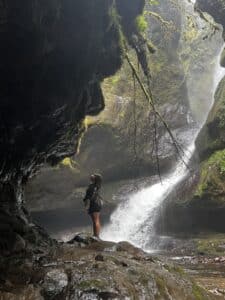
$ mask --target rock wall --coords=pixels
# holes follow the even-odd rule
[[[224,159],[225,141],[224,133],[225,125],[225,78],[223,78],[218,87],[215,96],[215,102],[211,111],[209,114],[207,121],[200,134],[197,141],[197,148],[200,158],[201,164],[200,169],[199,184],[198,184],[192,201],[194,205],[200,206],[207,210],[211,207],[216,211],[219,211],[215,215],[215,219],[220,215],[220,211],[224,208],[225,202],[225,192],[223,187],[223,183],[225,178],[224,173],[224,167],[225,157]],[[207,12],[213,16],[216,22],[220,23],[225,27],[225,1],[219,0],[213,2],[197,0],[197,6],[202,10]],[[221,218],[222,229],[224,226]],[[222,55],[222,62],[223,60],[223,53]]]
[[[29,223],[26,212],[23,208],[23,187],[27,180],[46,162],[54,165],[64,157],[73,155],[76,151],[80,136],[83,130],[82,121],[87,114],[94,115],[100,112],[104,107],[104,100],[100,86],[100,82],[107,76],[112,75],[120,66],[122,62],[122,53],[118,29],[117,18],[121,18],[123,29],[129,41],[135,30],[135,17],[142,12],[144,0],[126,1],[103,0],[99,1],[80,0],[74,1],[69,0],[25,1],[0,0],[0,7],[0,112],[0,206],[1,223],[0,221],[1,241],[4,232],[5,239],[3,243],[7,244],[9,231],[14,241],[15,228],[19,227],[18,223],[23,223],[24,227]]]
[[[225,138],[224,134],[225,126],[225,78],[223,78],[218,87],[215,96],[215,102],[210,112],[205,125],[202,129],[196,142],[196,146],[200,161],[200,166],[196,165],[193,169],[192,176],[184,182],[181,190],[176,190],[172,196],[169,205],[165,205],[163,214],[161,220],[158,224],[159,231],[168,232],[177,232],[182,231],[186,232],[197,233],[204,231],[210,231],[225,232],[225,224],[224,220],[225,206],[225,192],[224,188],[225,174],[224,172],[225,168]],[[225,1],[221,0],[212,1],[204,0],[197,0],[196,7],[202,11],[208,13],[219,23],[225,26]],[[224,50],[221,59],[221,65],[224,65]]]
[[[216,0],[212,1],[208,0],[197,0],[196,3],[196,7],[200,9],[204,12],[206,12],[212,16],[217,23],[219,23],[224,26],[225,24],[224,13],[225,15],[225,1],[223,0]]]
[[[69,166],[60,164],[58,169],[53,169],[48,168],[33,180],[27,190],[27,196],[30,207],[35,207],[37,203],[49,202],[54,190],[58,199],[68,199],[75,187],[87,184],[90,173],[99,172],[104,176],[104,183],[126,179],[136,178],[145,175],[149,176],[158,174],[155,149],[155,139],[154,114],[149,108],[145,97],[137,82],[134,83],[132,72],[128,64],[124,62],[121,69],[113,76],[104,80],[102,87],[105,98],[105,109],[97,116],[86,119],[87,129],[82,139],[79,153],[74,156]],[[147,63],[151,73],[151,87],[157,107],[170,126],[177,135],[181,136],[183,131],[189,126],[188,121],[191,117],[189,111],[188,95],[186,85],[184,70],[178,54],[181,30],[181,10],[172,4],[160,1],[159,5],[146,6],[145,11],[151,10],[158,14],[171,23],[171,27],[164,27],[158,19],[152,16],[146,17],[147,25],[146,31],[141,33],[154,45],[156,52],[149,54]],[[157,121],[157,138],[159,142],[158,149],[161,173],[169,170],[176,158],[176,151],[162,123]],[[130,49],[129,54],[144,83],[146,83],[146,78],[137,61],[137,56],[134,50]],[[48,177],[55,178],[53,184],[47,180]],[[43,194],[43,190],[48,191]]]
[[[56,170],[48,168],[31,181],[27,189],[28,206],[36,210],[49,209],[49,204],[54,197],[60,205],[74,205],[75,199],[81,199],[80,191],[77,187],[88,184],[89,176],[91,172],[100,172],[104,178],[104,185],[108,182],[154,175],[158,176],[155,149],[155,138],[154,115],[149,109],[142,91],[136,82],[135,94],[132,72],[125,61],[122,68],[113,76],[105,80],[102,86],[105,97],[105,109],[96,117],[88,118],[87,123],[88,129],[82,140],[79,153],[70,162],[66,160],[66,166],[61,164]],[[153,11],[161,16],[170,24],[166,27],[156,18],[152,16],[147,17],[148,28],[144,34],[155,46],[156,52],[148,56],[148,63],[151,74],[151,85],[153,94],[157,107],[180,142],[186,145],[190,142],[196,123],[202,118],[207,107],[207,99],[213,78],[213,69],[215,62],[215,57],[218,53],[221,36],[218,31],[211,37],[213,31],[210,25],[203,21],[199,24],[193,10],[181,9],[172,3],[161,0],[158,5],[146,6],[145,11]],[[157,122],[158,151],[160,164],[160,169],[162,174],[172,169],[177,158],[177,154],[173,144],[161,122]],[[136,55],[132,49],[129,54],[133,62],[138,70]],[[139,73],[145,83],[146,81],[140,67]],[[106,200],[114,202],[112,195]]]

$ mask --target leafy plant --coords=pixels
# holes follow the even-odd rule
[[[135,22],[137,29],[140,33],[142,33],[146,31],[148,27],[148,24],[146,20],[144,15],[140,15],[136,18]]]

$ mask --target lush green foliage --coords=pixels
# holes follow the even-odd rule
[[[158,5],[159,3],[159,1],[157,0],[149,0],[149,4],[152,5]]]
[[[146,31],[148,27],[148,24],[146,20],[144,15],[140,15],[136,18],[135,22],[137,29],[140,33],[142,33]]]
[[[200,181],[196,191],[195,195],[201,198],[202,198],[206,197],[209,201],[213,201],[216,203],[221,204],[224,202],[225,198],[224,179],[225,181],[225,150],[221,150],[216,152],[207,160],[203,162],[201,168]]]

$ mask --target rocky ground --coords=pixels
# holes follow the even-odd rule
[[[192,277],[200,286],[205,288],[216,299],[225,299],[225,238],[224,234],[218,234],[212,233],[210,234],[204,234],[190,237],[190,236],[172,238],[164,237],[164,243],[162,252],[157,254],[162,256],[164,260],[175,263],[181,268],[183,272]]]
[[[80,234],[75,237],[70,243],[56,244],[47,254],[45,251],[36,253],[35,256],[31,256],[22,254],[1,259],[0,300],[15,300],[64,299],[87,299],[159,299],[196,300],[217,299],[217,296],[206,292],[203,288],[198,286],[180,267],[176,267],[173,263],[167,262],[149,254],[147,254],[126,242],[117,243],[99,241],[89,236]]]

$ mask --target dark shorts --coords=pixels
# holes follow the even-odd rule
[[[98,214],[101,210],[101,207],[98,207],[100,206],[95,203],[91,203],[89,210],[88,209],[88,214],[92,214],[98,212]]]

